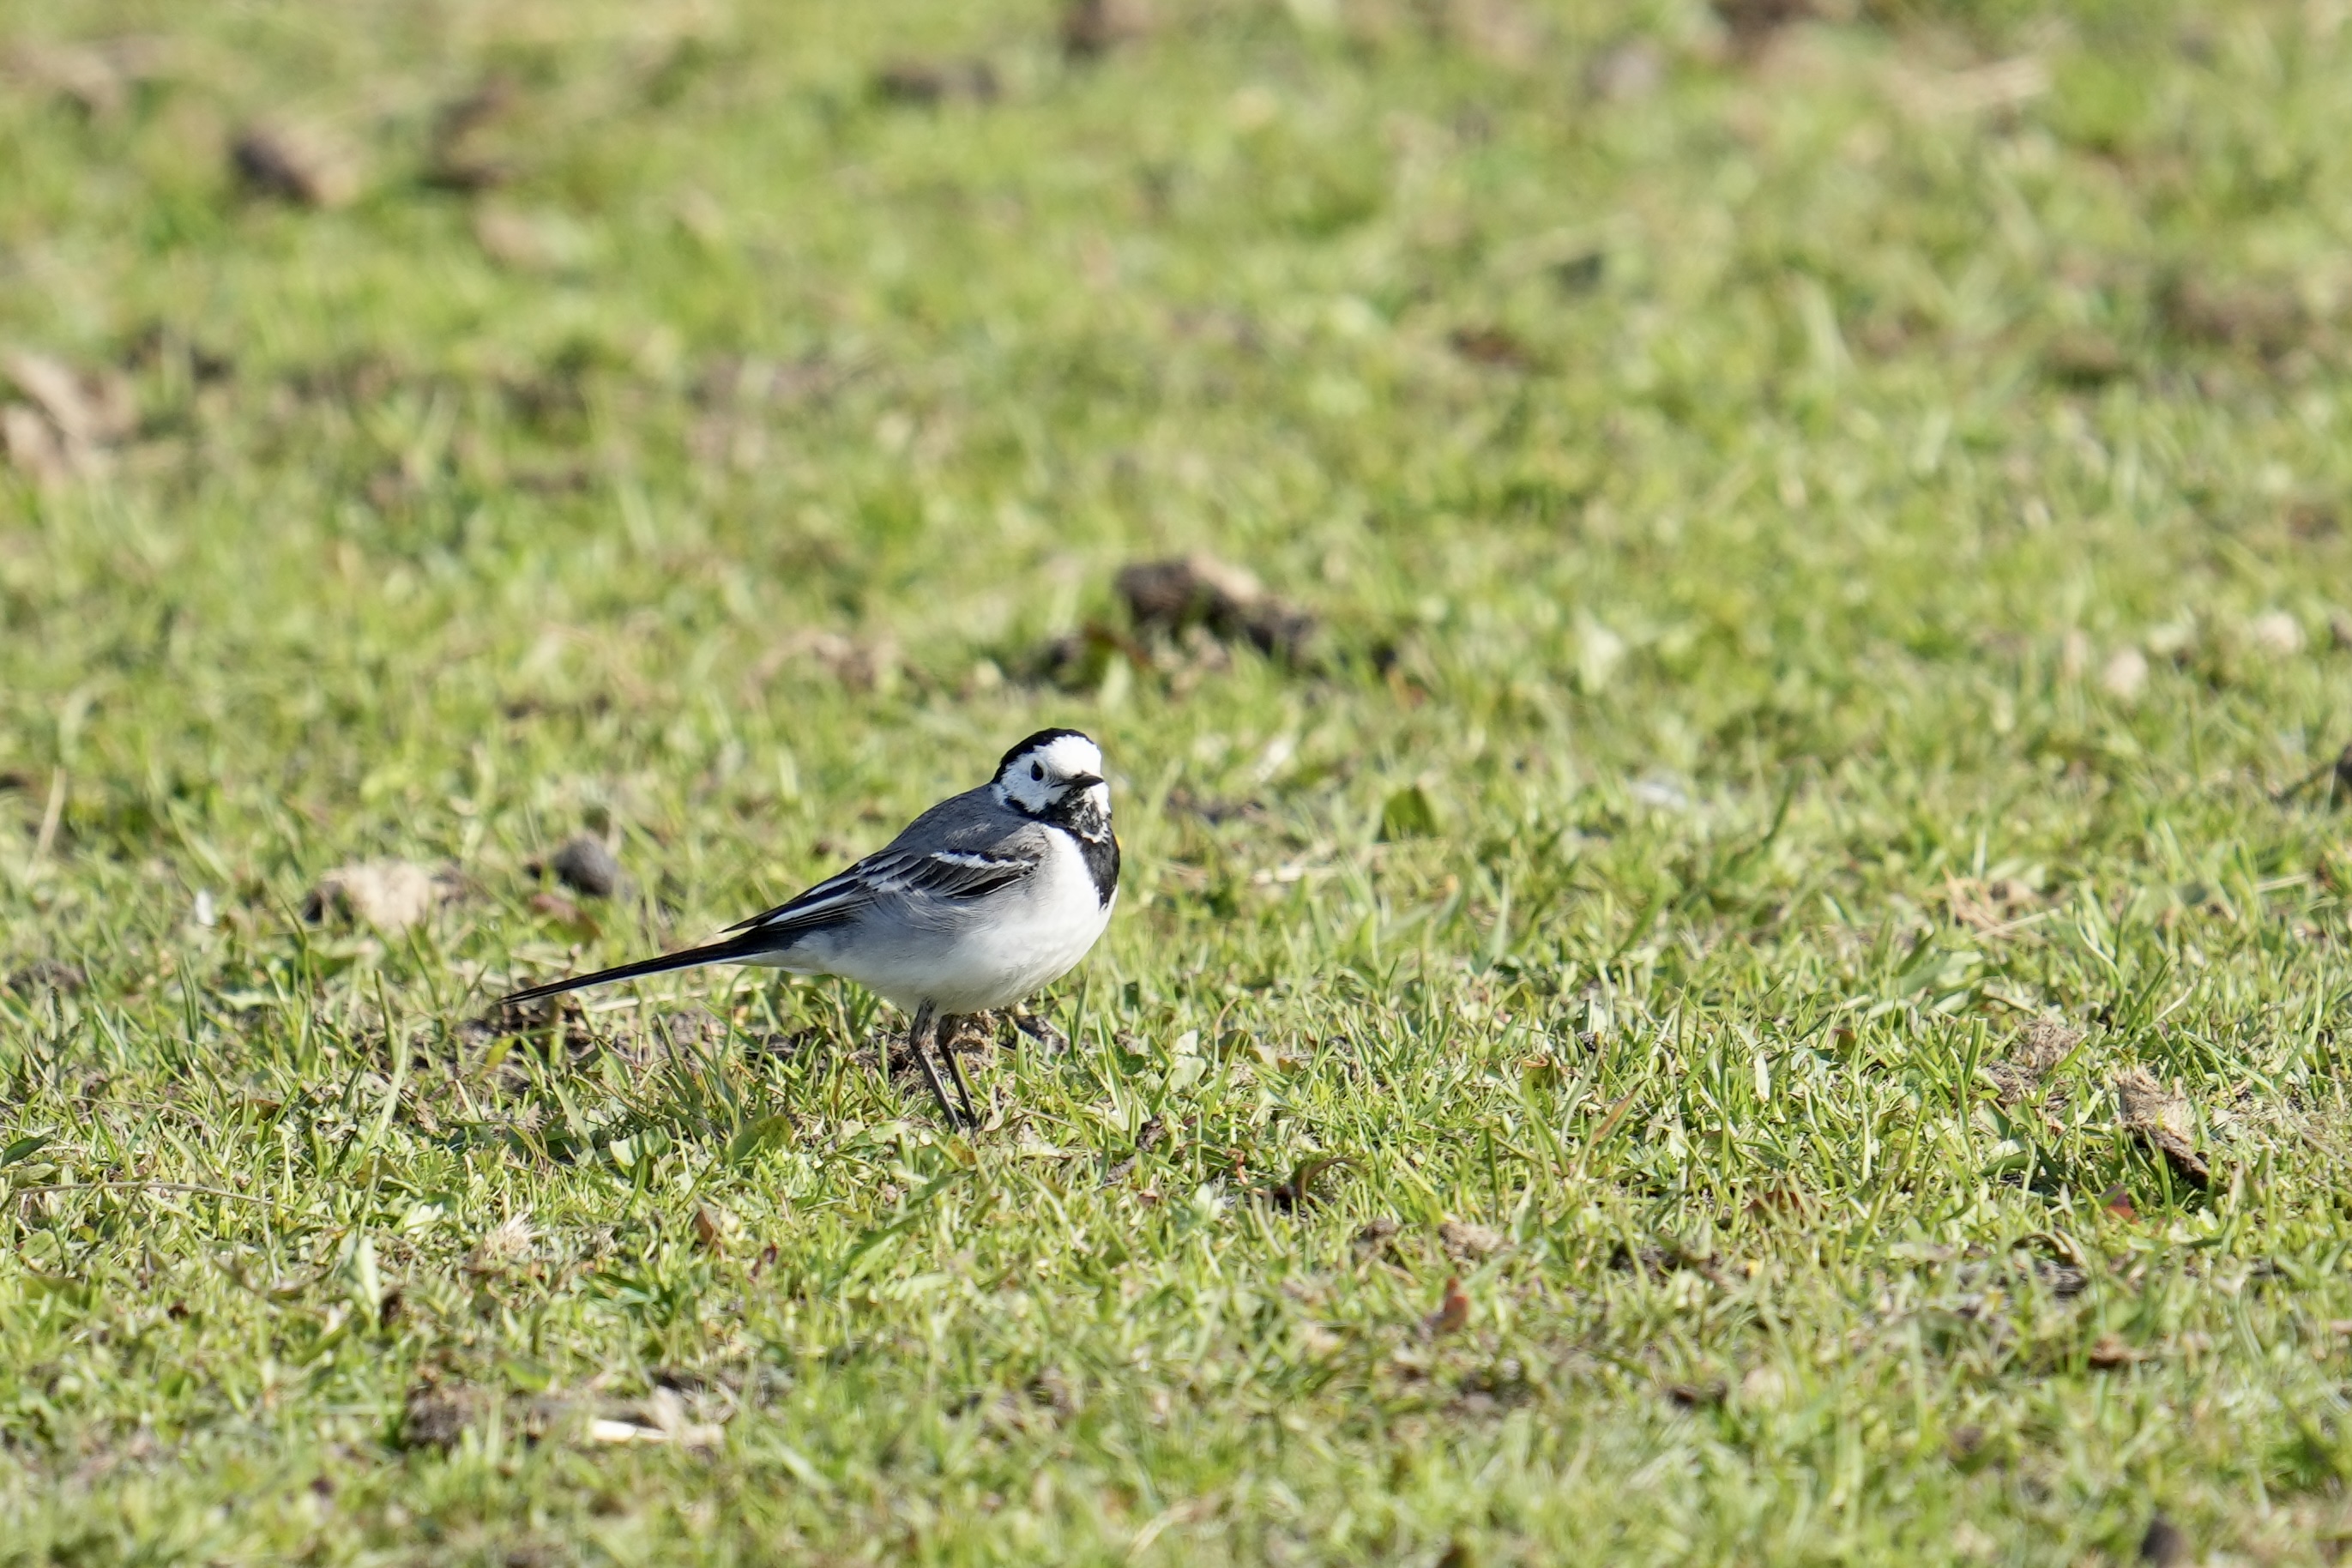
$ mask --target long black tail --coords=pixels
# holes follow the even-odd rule
[[[517,991],[500,999],[499,1006],[512,1005],[596,985],[677,970],[746,960],[776,947],[766,932],[748,933],[687,950]]]

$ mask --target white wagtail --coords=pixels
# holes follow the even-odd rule
[[[718,963],[772,966],[800,974],[835,974],[864,984],[910,1016],[908,1043],[949,1124],[956,1121],[929,1047],[946,1057],[968,1121],[977,1124],[969,1087],[947,1043],[955,1016],[1010,1005],[1066,973],[1086,955],[1106,928],[1115,900],[1120,861],[1100,750],[1087,735],[1072,730],[1052,728],[1028,737],[1004,754],[992,783],[939,803],[914,820],[887,847],[776,908],[729,929],[731,934],[702,946],[512,993],[501,1005],[518,1004],[592,985]]]

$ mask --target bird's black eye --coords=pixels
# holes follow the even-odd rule
[[[1033,762],[1031,772],[1033,780],[1042,780],[1043,776],[1042,763]]]

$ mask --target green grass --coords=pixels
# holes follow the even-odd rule
[[[0,486],[0,1559],[9,1562],[2055,1563],[2132,1561],[2158,1514],[2212,1563],[2327,1563],[2352,1539],[2345,820],[2323,791],[2272,798],[2352,739],[2347,433],[2350,32],[2329,5],[1871,5],[1738,49],[1701,6],[1161,1],[1153,37],[1070,66],[1044,3],[159,5],[13,0],[0,32],[21,45],[161,37],[152,76],[89,113],[26,51],[0,93],[0,342],[127,376],[139,416],[90,478]],[[1043,723],[1082,724],[1108,749],[1129,873],[1109,936],[1036,1010],[1071,1041],[972,1058],[1002,1124],[952,1138],[875,1050],[899,1022],[851,987],[718,973],[600,994],[564,1040],[472,1026],[508,984],[693,940],[837,867]],[[1125,561],[1200,548],[1246,564],[1324,622],[1313,660],[1099,660],[1073,689],[1034,675],[1051,638],[1119,616],[1109,582]],[[365,159],[359,199],[322,211],[240,194],[226,150],[236,126],[269,115],[322,123]],[[449,896],[396,938],[303,906],[326,872],[373,858],[440,869]],[[475,140],[512,178],[477,196],[429,185],[436,115],[493,73],[515,93]],[[2137,1066],[2179,1091],[2213,1179],[2198,1188],[2123,1129],[2113,1083]],[[583,827],[613,836],[631,887],[572,918],[532,868]],[[2002,1100],[1999,1066],[2041,1016],[2086,1031],[2039,1108]],[[987,58],[995,101],[887,102],[882,63]],[[596,1442],[594,1419],[660,1428],[695,1442]],[[1331,1155],[1296,1213],[1270,1190]]]

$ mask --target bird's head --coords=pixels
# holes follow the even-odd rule
[[[1110,807],[1108,786],[1103,776],[1104,757],[1096,743],[1082,732],[1065,728],[1037,731],[1011,749],[1000,763],[992,786],[999,799],[1029,816],[1066,820],[1083,815],[1108,820]]]

